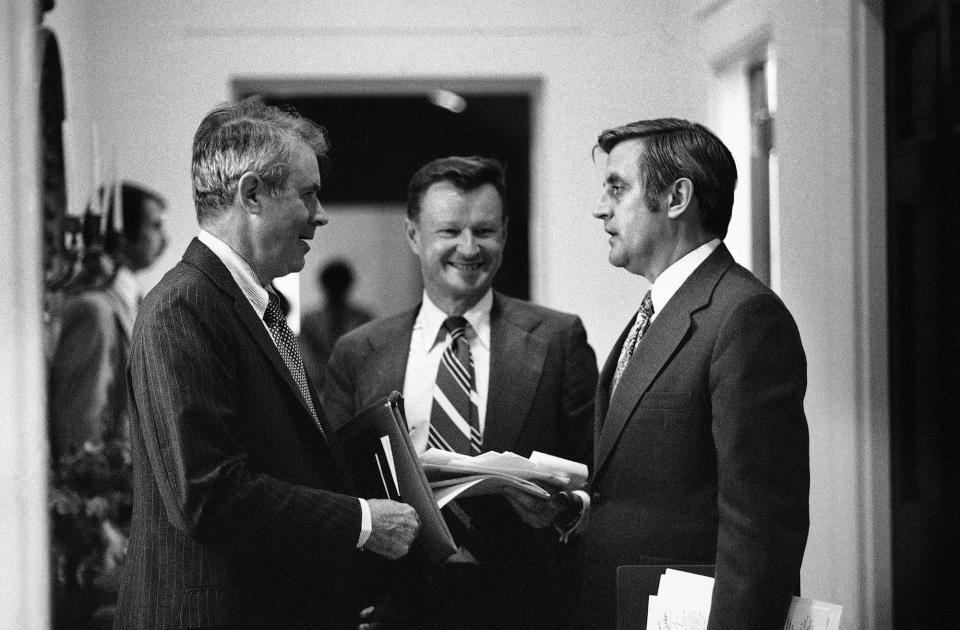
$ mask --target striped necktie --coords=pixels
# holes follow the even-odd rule
[[[651,292],[648,290],[645,295],[636,317],[634,325],[624,343],[620,354],[610,390],[611,394],[614,392],[627,365],[644,333],[649,325],[652,316],[654,312],[651,296]]]
[[[306,376],[296,339],[286,322],[286,319],[280,306],[278,295],[268,291],[268,305],[264,314],[263,318],[285,363],[298,387],[305,403],[321,433],[325,438],[325,433],[319,421],[317,413],[312,401]]]
[[[478,411],[476,403],[477,395],[472,358],[466,334],[467,323],[464,317],[454,316],[446,319],[443,325],[449,336],[449,342],[443,353],[437,374],[430,423],[428,443],[432,447],[474,456],[480,453],[482,440],[479,428]]]

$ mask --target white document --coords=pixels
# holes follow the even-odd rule
[[[660,579],[657,596],[650,596],[646,630],[696,630],[705,629],[709,615],[714,578],[668,568]],[[784,630],[838,630],[843,606],[815,600],[792,597]]]
[[[687,600],[680,598],[669,598],[658,596],[649,596],[648,613],[646,630],[706,630],[709,613],[709,600],[705,606],[702,602],[695,600]]]
[[[453,499],[493,494],[500,494],[507,488],[513,488],[540,498],[549,498],[550,493],[533,483],[517,478],[513,478],[500,475],[474,475],[469,477],[430,483],[438,506],[442,508]]]
[[[487,452],[473,457],[432,448],[419,456],[427,477],[432,481],[458,474],[466,475],[481,474],[505,474],[531,481],[541,482],[557,490],[568,490],[582,487],[586,479],[585,466],[573,461],[541,455],[539,462],[510,452]],[[582,474],[578,467],[583,466]]]
[[[793,597],[791,603],[786,624],[784,630],[839,630],[839,624],[842,611],[842,606],[835,604],[803,598]]]
[[[389,436],[385,435],[380,438],[382,447],[383,447],[386,459],[395,489],[398,497],[400,493],[396,467],[394,460]]]

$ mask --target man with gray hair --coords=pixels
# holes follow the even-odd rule
[[[201,229],[181,261],[147,296],[136,325],[127,380],[134,479],[134,508],[129,553],[118,606],[115,628],[347,628],[354,624],[363,548],[392,560],[406,554],[420,526],[412,507],[394,501],[357,499],[319,400],[309,386],[296,343],[270,286],[273,279],[302,269],[315,229],[328,221],[318,200],[321,183],[319,164],[328,147],[324,129],[293,114],[250,100],[217,107],[203,119],[194,137],[192,170],[194,200]]]

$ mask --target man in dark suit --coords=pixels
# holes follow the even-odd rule
[[[509,451],[525,456],[536,450],[583,462],[589,460],[597,365],[579,318],[502,295],[490,288],[500,264],[507,231],[503,170],[497,161],[476,157],[449,157],[430,162],[414,175],[409,185],[407,235],[412,250],[420,259],[424,288],[423,302],[411,311],[371,322],[342,337],[333,350],[325,383],[325,407],[336,422],[348,421],[361,409],[394,389],[403,391],[413,445],[421,452],[429,446],[453,442],[457,436],[443,435],[438,414],[443,356],[457,334],[444,325],[459,315],[471,356],[461,362],[470,372],[471,410],[462,417],[463,437],[474,431],[468,452]],[[579,573],[573,546],[560,544],[557,532],[526,526],[501,496],[460,501],[473,526],[464,543],[480,565],[447,567],[434,572],[414,570],[402,598],[407,606],[408,628],[564,628],[576,625],[576,590],[570,578]],[[447,604],[447,610],[437,610],[437,603]]]
[[[803,407],[807,366],[797,327],[781,300],[732,258],[722,241],[729,223],[737,174],[733,158],[719,139],[703,126],[682,120],[660,119],[633,123],[602,132],[597,145],[607,155],[604,188],[596,214],[610,237],[609,261],[652,283],[636,317],[627,325],[602,370],[597,395],[597,416],[589,514],[585,535],[584,598],[591,628],[614,628],[617,566],[636,564],[714,564],[716,569],[708,629],[782,629],[792,594],[799,589],[799,573],[808,531],[809,456],[807,427]]]
[[[347,628],[355,625],[360,547],[392,559],[404,555],[417,533],[419,522],[411,506],[390,501],[365,501],[354,496],[324,412],[307,383],[295,341],[269,288],[273,279],[301,269],[316,227],[328,222],[318,199],[321,183],[318,162],[327,149],[325,130],[298,116],[251,101],[219,106],[204,118],[194,138],[192,171],[194,199],[201,229],[178,264],[147,296],[137,320],[128,375],[134,484],[134,510],[129,553],[118,606],[115,628]]]

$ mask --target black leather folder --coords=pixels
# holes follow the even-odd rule
[[[402,394],[394,392],[366,408],[336,432],[342,446],[360,496],[364,498],[386,498],[407,503],[415,509],[421,521],[421,527],[416,544],[423,546],[433,561],[441,563],[459,550],[440,511],[416,453],[409,438],[409,433],[403,410]]]

